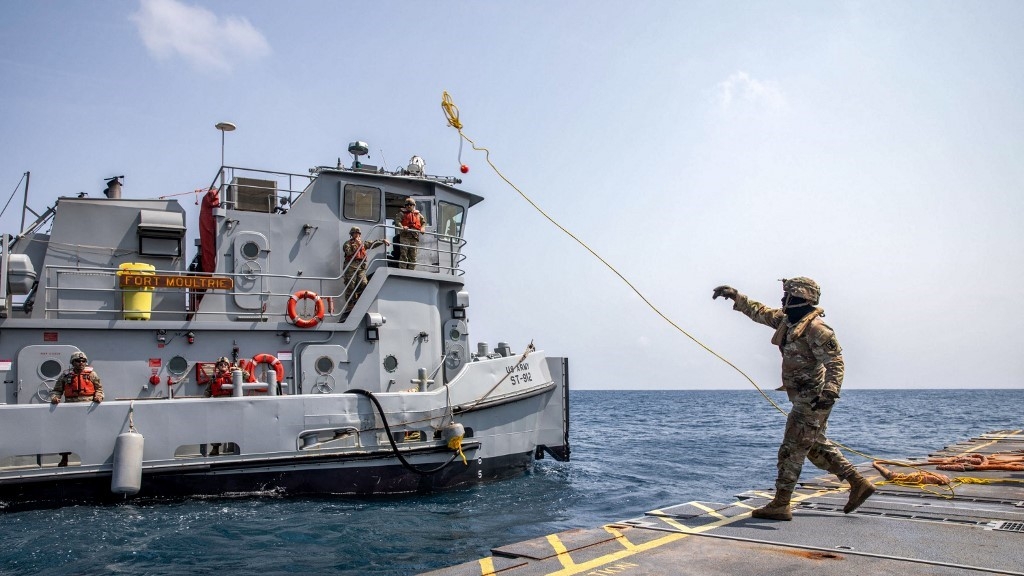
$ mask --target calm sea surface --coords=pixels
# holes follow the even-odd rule
[[[589,527],[639,516],[645,511],[691,500],[731,502],[734,494],[754,488],[773,488],[775,458],[785,419],[755,391],[575,391],[571,393],[572,462],[539,461],[532,473],[516,479],[444,494],[387,500],[311,499],[207,499],[160,505],[118,505],[0,514],[0,574],[286,574],[407,575],[489,556],[489,548],[579,527]],[[918,456],[990,430],[1024,428],[1024,390],[888,391],[849,390],[844,393],[829,422],[830,438],[873,456],[892,458]],[[807,462],[804,478],[823,474]],[[781,393],[771,393],[776,402],[788,409]]]

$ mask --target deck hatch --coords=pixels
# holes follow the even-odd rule
[[[994,530],[1007,531],[1013,532],[1024,533],[1024,522],[1001,522],[993,528]]]

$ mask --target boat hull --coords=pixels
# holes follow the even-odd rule
[[[142,490],[131,496],[112,493],[110,489],[111,474],[82,474],[52,475],[38,481],[0,486],[0,506],[9,511],[89,504],[115,504],[127,501],[150,502],[170,501],[193,497],[299,497],[308,496],[375,497],[425,494],[520,476],[532,467],[535,457],[534,452],[473,459],[473,450],[468,450],[465,464],[457,456],[453,461],[447,454],[439,463],[420,464],[425,470],[450,462],[434,474],[415,474],[392,458],[380,457],[356,463],[328,458],[313,464],[303,457],[269,466],[265,464],[209,466],[208,470],[184,473],[178,471],[143,473]]]

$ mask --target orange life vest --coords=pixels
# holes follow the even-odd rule
[[[361,240],[358,244],[358,248],[351,259],[355,262],[363,261],[366,257],[366,250],[365,245]]]
[[[416,209],[405,213],[404,214],[401,221],[402,226],[420,231],[424,231],[423,219],[420,213]]]
[[[81,373],[77,374],[73,372],[70,373],[70,380],[64,386],[64,395],[66,399],[88,396],[93,396],[95,393],[95,387],[91,379],[92,367],[85,367]]]
[[[230,396],[233,392],[222,388],[223,384],[232,384],[232,370],[216,375],[211,386],[211,396],[215,397],[226,396]]]

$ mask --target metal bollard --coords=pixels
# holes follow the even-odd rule
[[[244,393],[243,386],[243,373],[241,369],[235,368],[232,372],[232,396],[237,397],[242,397]]]
[[[267,396],[277,396],[277,388],[276,371],[272,369],[267,371],[267,377],[266,375],[267,385]]]
[[[418,368],[418,378],[409,380],[412,383],[418,385],[418,392],[425,392],[429,384],[433,384],[435,380],[429,379],[428,380],[426,368]]]

